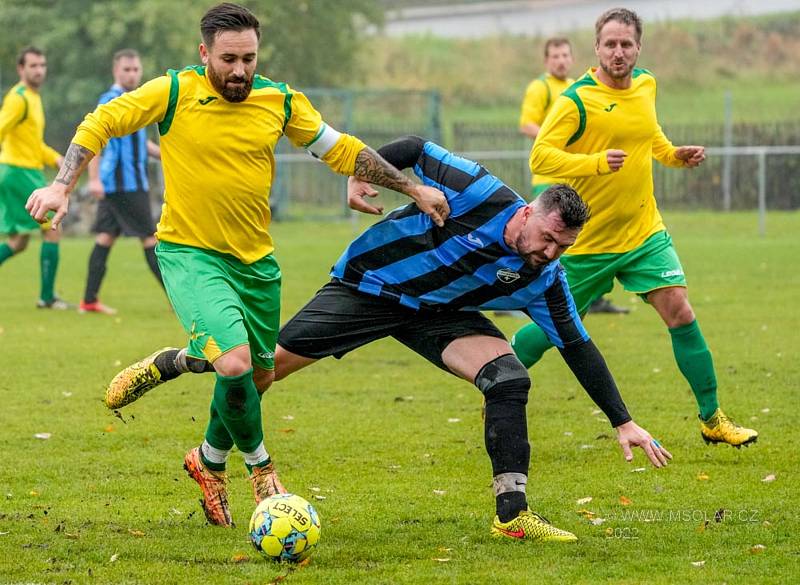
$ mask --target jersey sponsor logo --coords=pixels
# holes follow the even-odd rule
[[[666,278],[676,276],[683,276],[685,272],[681,269],[676,269],[674,270],[664,271],[660,274],[662,278]]]
[[[274,352],[268,351],[264,352],[261,352],[257,354],[259,358],[266,359],[270,359],[274,358]]]
[[[520,278],[520,274],[517,272],[510,269],[505,268],[501,268],[496,272],[497,279],[506,284],[512,283]]]
[[[604,107],[604,111],[609,112],[611,112],[617,105],[617,103],[610,103],[605,109]]]
[[[471,243],[475,244],[479,246],[483,246],[484,244],[482,240],[478,237],[471,233],[467,235],[467,240]]]
[[[200,99],[198,99],[198,102],[202,105],[206,105],[215,100],[218,99],[216,96],[208,96],[208,97]]]

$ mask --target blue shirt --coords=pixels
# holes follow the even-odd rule
[[[425,184],[440,189],[447,198],[451,211],[445,225],[439,228],[413,204],[399,208],[371,227],[350,244],[333,268],[331,275],[346,285],[365,293],[392,299],[411,309],[452,310],[524,310],[541,327],[556,346],[561,347],[586,342],[589,337],[582,325],[569,289],[563,268],[558,261],[534,268],[505,244],[504,231],[507,223],[517,210],[525,205],[525,201],[501,181],[477,163],[459,157],[432,142],[426,142],[413,170]]]
[[[127,136],[116,138],[111,138],[103,150],[99,169],[100,179],[107,195],[139,191],[148,191],[149,187],[147,172],[147,135],[145,129],[141,129]],[[98,105],[104,104],[123,94],[124,90],[116,84],[100,96]]]

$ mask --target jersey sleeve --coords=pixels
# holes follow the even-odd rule
[[[24,119],[26,108],[25,98],[14,92],[10,92],[6,96],[0,109],[0,143],[5,137],[6,133]]]
[[[570,291],[563,268],[559,265],[553,282],[548,289],[526,308],[529,315],[538,326],[544,331],[551,343],[560,349],[585,343],[591,339],[583,326]]]
[[[683,167],[685,162],[675,157],[676,148],[666,136],[660,125],[657,125],[657,131],[654,138],[653,145],[653,157],[662,164],[669,167]]]
[[[529,84],[523,99],[519,123],[520,127],[531,123],[541,126],[544,120],[547,103],[547,88],[544,81],[540,79],[536,79]]]
[[[539,133],[532,149],[529,161],[531,172],[535,174],[568,178],[599,175],[610,173],[605,151],[589,154],[571,153],[566,151],[567,144],[580,128],[580,114],[574,100],[562,94],[555,101]]]
[[[43,161],[47,166],[57,167],[57,160],[61,157],[60,153],[48,145],[43,143],[42,150],[42,155]]]
[[[461,214],[458,210],[462,208],[467,209],[471,207],[470,200],[481,201],[484,197],[485,191],[495,187],[496,179],[490,175],[482,166],[475,162],[452,153],[438,144],[429,141],[424,143],[422,151],[413,168],[414,172],[425,185],[432,186],[442,191],[451,205],[451,218]],[[480,183],[485,178],[485,184]]]
[[[295,147],[308,149],[313,155],[319,158],[335,172],[346,175],[352,175],[355,169],[355,161],[357,156],[366,146],[359,138],[344,133],[340,133],[324,122],[321,115],[313,106],[303,93],[290,90],[291,95],[291,113],[283,132]]]
[[[170,99],[171,77],[166,75],[147,82],[138,89],[126,93],[96,108],[94,112],[88,114],[78,128],[72,142],[89,150],[96,154],[102,150],[110,138],[126,136],[146,126],[162,121],[165,116]]]

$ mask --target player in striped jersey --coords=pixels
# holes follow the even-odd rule
[[[382,337],[393,337],[439,367],[474,384],[485,396],[485,445],[492,463],[496,510],[491,532],[497,536],[538,541],[575,541],[575,535],[555,527],[529,509],[526,495],[530,450],[527,438],[526,406],[531,379],[500,331],[479,310],[484,309],[522,309],[546,332],[586,391],[608,417],[628,460],[632,459],[631,446],[642,447],[656,468],[666,464],[671,455],[643,429],[632,421],[603,359],[583,328],[557,257],[573,243],[588,215],[588,208],[572,188],[557,184],[529,204],[479,164],[454,155],[440,146],[416,137],[406,137],[379,148],[379,154],[398,168],[413,168],[424,184],[444,191],[451,211],[443,226],[436,225],[414,204],[397,209],[353,241],[332,269],[330,282],[280,330],[276,354],[276,379],[280,379],[327,356],[338,357]],[[350,179],[350,197],[356,201],[373,192],[367,184]],[[360,205],[363,211],[380,211],[363,201]]]

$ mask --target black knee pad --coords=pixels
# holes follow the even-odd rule
[[[505,354],[485,364],[477,374],[474,383],[486,398],[487,402],[510,399],[519,400],[526,403],[531,383],[527,370],[514,354]]]

